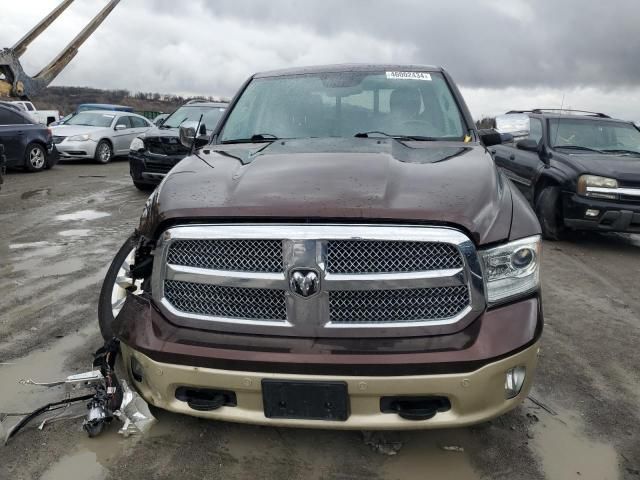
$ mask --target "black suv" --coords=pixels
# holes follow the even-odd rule
[[[14,106],[0,101],[0,143],[3,144],[7,167],[23,167],[32,172],[40,171],[51,167],[57,163],[59,156],[53,144],[51,130],[44,126],[36,123],[27,115]]]
[[[132,141],[129,154],[130,172],[134,185],[141,190],[152,190],[176,164],[191,152],[180,143],[178,136],[180,126],[189,123],[197,123],[202,115],[202,123],[209,132],[215,128],[227,106],[225,102],[207,102],[194,100],[187,103],[179,108],[163,121],[161,125],[148,131]]]
[[[630,232],[640,232],[640,131],[633,123],[614,119],[602,113],[568,110],[537,109],[528,111],[511,111],[496,118],[496,128],[499,132],[514,134],[513,144],[498,145],[491,148],[496,164],[519,188],[535,209],[546,238],[557,239],[568,230],[588,230]]]

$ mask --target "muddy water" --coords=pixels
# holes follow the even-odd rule
[[[613,445],[599,440],[589,438],[584,432],[584,425],[575,413],[567,412],[559,412],[558,416],[544,416],[534,429],[534,449],[539,455],[544,470],[548,479],[614,480],[620,478],[617,455]]]
[[[451,430],[416,432],[401,435],[404,445],[397,455],[389,458],[384,462],[383,471],[383,478],[391,480],[423,480],[429,478],[444,480],[478,480],[482,477],[473,469],[470,463],[468,448],[472,443],[467,430]],[[446,450],[445,447],[454,447],[454,450]]]
[[[129,445],[135,443],[136,439],[125,439],[117,433],[115,428],[111,428],[103,433],[99,438],[91,439],[86,437],[77,443],[74,450],[60,459],[45,471],[40,480],[68,480],[73,479],[102,480],[108,477],[109,472],[108,465],[118,462]]]
[[[70,353],[84,346],[88,338],[93,337],[95,327],[91,326],[59,340],[49,349],[35,351],[24,357],[11,360],[5,364],[0,364],[0,411],[7,412],[22,412],[32,410],[49,402],[62,399],[64,395],[64,387],[57,387],[49,388],[18,383],[23,379],[31,379],[37,382],[47,382],[63,380],[69,375],[83,371],[91,371],[91,349],[87,349],[86,360],[86,366],[83,370],[77,368],[72,371],[65,368],[65,363]]]

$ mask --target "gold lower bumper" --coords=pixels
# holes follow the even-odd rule
[[[255,424],[312,428],[374,430],[426,429],[464,426],[489,420],[514,408],[525,398],[530,388],[537,361],[538,344],[534,345],[511,356],[489,364],[471,373],[388,377],[372,377],[278,374],[233,371],[193,367],[155,362],[148,357],[122,344],[122,353],[126,366],[130,368],[132,355],[144,368],[143,382],[130,381],[149,403],[160,408],[179,413],[219,420]],[[261,386],[261,379],[320,381],[342,381],[347,383],[350,400],[351,414],[347,421],[271,419],[264,416]],[[380,413],[380,396],[394,396],[411,395],[418,396],[435,395],[448,397],[451,403],[451,409],[437,414],[431,419],[418,421],[405,420],[395,413]],[[190,408],[186,403],[175,398],[175,390],[182,386],[209,388],[235,391],[237,398],[237,407],[225,406],[213,411],[197,411]],[[522,390],[515,398],[505,399],[505,372],[515,366],[526,366],[526,378]]]

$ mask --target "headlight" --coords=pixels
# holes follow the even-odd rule
[[[532,236],[479,252],[483,261],[483,270],[487,299],[490,306],[536,291],[539,287],[539,277],[541,250],[541,241],[540,236]]]
[[[78,135],[72,136],[67,139],[67,141],[86,141],[90,139],[90,135],[88,134],[81,134],[83,135]]]
[[[145,146],[143,140],[140,138],[134,138],[131,143],[130,146],[130,150],[135,151],[144,150]]]
[[[577,192],[581,195],[588,196],[596,198],[617,199],[619,195],[614,190],[618,189],[618,184],[617,180],[610,178],[591,175],[581,175],[578,180],[578,185]]]

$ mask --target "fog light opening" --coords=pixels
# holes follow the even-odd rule
[[[598,209],[587,209],[584,216],[593,218],[599,216],[600,212]]]
[[[525,380],[526,374],[526,368],[523,366],[518,366],[510,369],[506,372],[505,385],[505,398],[510,399],[516,397],[520,392],[523,386]]]
[[[137,382],[141,382],[143,381],[144,371],[141,364],[134,358],[136,357],[132,357],[131,360],[131,372],[133,379]]]

